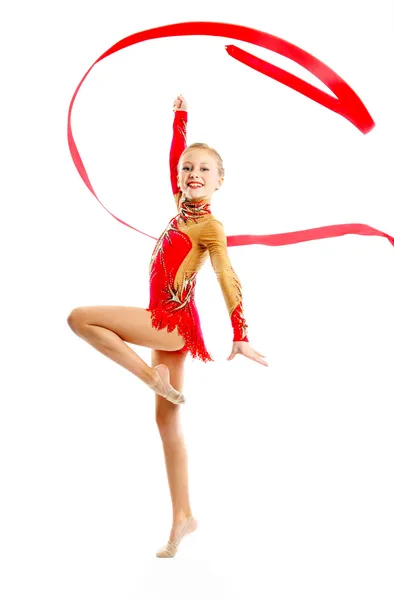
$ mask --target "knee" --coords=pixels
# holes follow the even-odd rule
[[[84,322],[83,317],[83,309],[80,307],[76,307],[78,308],[73,309],[68,316],[67,321],[67,322],[69,326],[73,331],[78,331],[81,326]]]
[[[177,436],[179,432],[179,406],[174,405],[174,410],[164,412],[162,411],[156,411],[156,423],[160,434],[162,438],[168,439]]]

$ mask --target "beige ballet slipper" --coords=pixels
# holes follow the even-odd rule
[[[167,366],[163,364],[161,364],[154,367],[158,374],[161,381],[157,384],[148,386],[152,389],[158,394],[162,396],[169,401],[175,404],[180,404],[186,402],[185,396],[180,392],[176,390],[171,386],[169,378],[169,370]]]
[[[178,550],[179,545],[184,536],[188,534],[193,532],[197,527],[197,523],[196,519],[191,515],[186,521],[182,529],[175,542],[168,540],[167,544],[158,550],[155,557],[164,558],[171,558],[175,556]]]

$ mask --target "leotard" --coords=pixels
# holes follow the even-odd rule
[[[205,362],[214,360],[206,348],[199,316],[195,302],[195,288],[197,274],[209,255],[223,294],[233,329],[233,341],[249,341],[247,337],[247,326],[243,312],[241,283],[232,266],[228,255],[226,234],[222,223],[212,215],[209,200],[188,200],[179,189],[177,182],[177,164],[182,153],[187,146],[186,137],[187,111],[174,111],[173,136],[170,152],[170,170],[171,184],[178,213],[171,219],[155,245],[149,265],[150,297],[149,308],[145,309],[150,312],[152,325],[159,330],[166,327],[169,333],[177,327],[178,333],[185,339],[184,352],[190,351],[193,358],[197,358]]]

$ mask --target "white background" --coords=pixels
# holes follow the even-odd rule
[[[276,247],[260,245],[228,248],[232,264],[241,281],[251,346],[268,357],[269,368],[240,356],[229,362],[233,329],[209,259],[198,276],[196,297],[207,347],[216,362],[207,364],[187,358],[182,418],[189,459],[191,505],[200,528],[184,541],[174,561],[159,561],[154,553],[169,537],[172,513],[161,442],[155,422],[153,393],[139,380],[74,335],[66,321],[73,307],[103,304],[149,306],[149,262],[155,241],[117,222],[84,186],[70,158],[66,135],[67,111],[75,88],[91,64],[115,42],[135,32],[171,23],[209,21],[239,24],[279,36],[313,54],[339,74],[360,96],[377,124],[367,136],[337,114],[230,58],[223,47],[231,42],[325,89],[317,79],[293,62],[261,48],[232,39],[201,36],[175,37],[141,43],[110,56],[94,67],[78,94],[73,115],[73,132],[92,184],[104,205],[123,220],[157,238],[175,212],[168,167],[175,97],[182,92],[189,103],[188,144],[203,140],[220,151],[226,171],[225,183],[212,199],[212,210],[230,236],[241,233],[272,234],[343,223],[363,223],[394,236],[393,185],[393,6],[387,1],[332,0],[218,3],[72,1],[15,3],[2,20],[2,264],[3,278],[1,443],[1,594],[3,600],[26,599],[221,598],[283,600],[394,599],[394,503],[393,282],[394,248],[385,237],[353,235]],[[149,363],[149,348],[133,347]]]

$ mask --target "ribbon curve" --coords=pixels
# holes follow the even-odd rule
[[[374,121],[361,100],[348,84],[331,69],[312,55],[298,47],[280,38],[256,29],[234,24],[196,21],[166,25],[133,34],[117,42],[105,52],[95,61],[82,78],[73,95],[69,107],[67,125],[67,136],[71,156],[79,174],[87,187],[105,209],[116,219],[123,224],[155,240],[158,239],[139,230],[120,219],[106,208],[96,194],[90,181],[73,137],[71,122],[72,109],[79,89],[94,65],[108,56],[127,47],[147,40],[173,36],[202,35],[228,37],[251,43],[275,52],[293,60],[308,70],[325,84],[337,97],[332,96],[296,76],[233,45],[224,46],[230,57],[288,86],[347,119],[363,133],[367,134],[375,125]],[[385,236],[394,247],[394,238],[385,233],[363,224],[342,224],[272,235],[239,235],[227,236],[227,246],[258,244],[276,246],[350,234]]]

